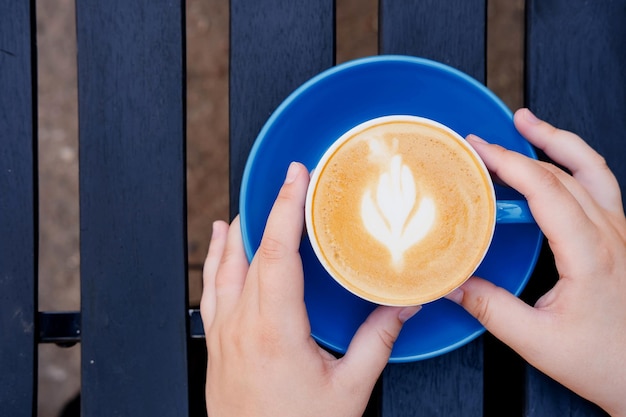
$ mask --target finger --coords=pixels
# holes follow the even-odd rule
[[[490,332],[496,337],[526,358],[535,357],[542,349],[542,338],[534,336],[548,333],[543,328],[551,323],[542,316],[550,313],[532,308],[514,295],[490,282],[480,278],[472,277],[459,288],[445,297],[460,305],[479,321]]]
[[[563,185],[572,195],[578,202],[589,218],[597,224],[605,222],[605,212],[601,206],[596,201],[590,193],[572,176],[556,166],[550,163],[544,162],[538,162],[544,167],[553,173]]]
[[[601,208],[593,198],[587,191],[575,178],[552,163],[540,161],[536,161],[537,164],[551,172],[574,197],[578,202],[589,218],[597,222],[603,222],[605,215]],[[487,142],[474,135],[470,135],[466,138],[470,144],[478,143],[479,144]],[[507,185],[502,179],[498,178],[496,174],[492,172],[493,181],[503,185]]]
[[[373,385],[388,362],[394,344],[404,323],[422,308],[418,306],[400,308],[396,307],[380,306],[371,313],[363,324],[358,329],[351,342],[345,355],[341,360],[342,369],[340,374],[346,384],[369,384]]]
[[[248,263],[243,244],[241,233],[239,215],[233,221],[228,231],[227,238],[221,260],[217,270],[215,281],[215,290],[216,298],[215,302],[216,308],[215,314],[216,318],[221,314],[227,315],[233,310],[240,298],[245,282],[248,269]]]
[[[222,221],[217,221],[213,223],[213,229],[207,255],[203,268],[203,287],[200,307],[202,319],[206,334],[212,323],[215,315],[216,294],[215,293],[215,282],[217,271],[221,261],[226,244],[229,225]]]
[[[607,165],[605,159],[586,143],[583,139],[571,132],[559,129],[544,121],[540,120],[527,109],[520,109],[515,113],[514,122],[519,132],[534,145],[543,150],[555,162],[567,168],[580,183],[594,198],[604,208],[611,211],[623,212],[620,188],[616,178]]]
[[[584,259],[587,252],[586,248],[590,239],[596,239],[596,228],[577,199],[560,180],[558,176],[542,163],[515,152],[507,150],[499,146],[490,144],[472,137],[467,137],[488,168],[504,182],[518,191],[527,199],[535,220],[551,243],[556,248],[562,247],[562,254],[569,259]]]
[[[267,314],[266,318],[285,319],[287,315],[297,312],[306,316],[303,299],[304,295],[303,270],[299,250],[304,221],[304,206],[309,176],[307,169],[301,164],[295,162],[290,165],[284,183],[270,212],[261,242],[252,264],[258,287],[259,308],[262,314]]]

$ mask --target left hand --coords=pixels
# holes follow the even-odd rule
[[[310,334],[310,326],[304,302],[303,270],[299,250],[304,220],[304,204],[309,174],[303,165],[293,162],[270,214],[259,250],[249,266],[242,243],[239,218],[235,219],[230,227],[225,222],[216,222],[204,268],[201,312],[206,334],[208,357],[206,388],[207,410],[211,417],[246,416],[362,416],[375,383],[386,364],[403,322],[418,311],[420,307],[378,307],[357,331],[344,357],[339,360],[318,346]]]

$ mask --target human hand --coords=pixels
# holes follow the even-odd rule
[[[480,278],[472,278],[447,298],[460,304],[473,315],[494,335],[512,348],[531,364],[580,395],[595,403],[614,416],[626,416],[626,289],[626,226],[619,185],[603,159],[579,137],[572,133],[557,129],[538,119],[525,108],[515,113],[514,121],[519,132],[556,162],[570,171],[571,175],[551,164],[533,160],[470,136],[468,140],[481,156],[494,176],[523,194],[527,199],[534,217],[546,236],[559,272],[559,282],[532,307],[506,291]]]
[[[201,313],[206,335],[208,358],[206,388],[207,410],[211,417],[292,416],[362,416],[375,383],[387,362],[394,342],[404,322],[417,311],[419,307],[392,308],[380,307],[373,311],[356,333],[344,357],[339,359],[319,347],[310,335],[310,326],[304,302],[303,271],[299,251],[304,221],[304,204],[309,174],[304,166],[294,163],[289,168],[285,182],[270,213],[259,250],[249,266],[244,250],[238,217],[230,227],[224,222],[216,222],[204,268]]]

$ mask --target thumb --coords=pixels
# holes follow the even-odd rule
[[[421,306],[399,307],[379,306],[373,311],[359,328],[351,341],[345,356],[341,359],[343,377],[350,379],[345,383],[355,386],[371,386],[372,390],[374,385],[388,361],[394,344],[404,323],[422,308]]]
[[[478,277],[471,277],[462,286],[445,297],[450,300],[459,304],[480,322],[493,335],[519,353],[528,351],[534,349],[531,345],[536,338],[532,335],[540,333],[541,320],[539,316],[541,312],[533,308],[506,290]]]

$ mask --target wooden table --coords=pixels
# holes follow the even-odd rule
[[[84,416],[169,416],[202,415],[201,384],[197,364],[203,361],[194,338],[203,336],[198,312],[188,310],[186,289],[185,146],[185,96],[184,3],[179,0],[81,0],[77,2],[80,146],[81,311],[63,313],[37,312],[37,100],[34,1],[0,0],[0,259],[0,414],[15,417],[36,415],[37,344],[80,342],[82,351],[82,410]],[[583,0],[528,0],[527,5],[525,81],[525,103],[544,119],[579,134],[604,155],[622,184],[626,184],[626,0],[594,2]],[[230,99],[230,199],[232,216],[238,211],[238,191],[246,158],[256,134],[275,107],[302,82],[335,64],[335,12],[333,0],[231,0]],[[487,335],[446,355],[415,363],[390,365],[383,374],[366,415],[370,416],[598,416],[602,412],[527,365],[494,338]],[[380,53],[422,56],[446,63],[485,81],[486,0],[380,0]],[[523,298],[531,302],[557,279],[550,253],[545,249]]]

